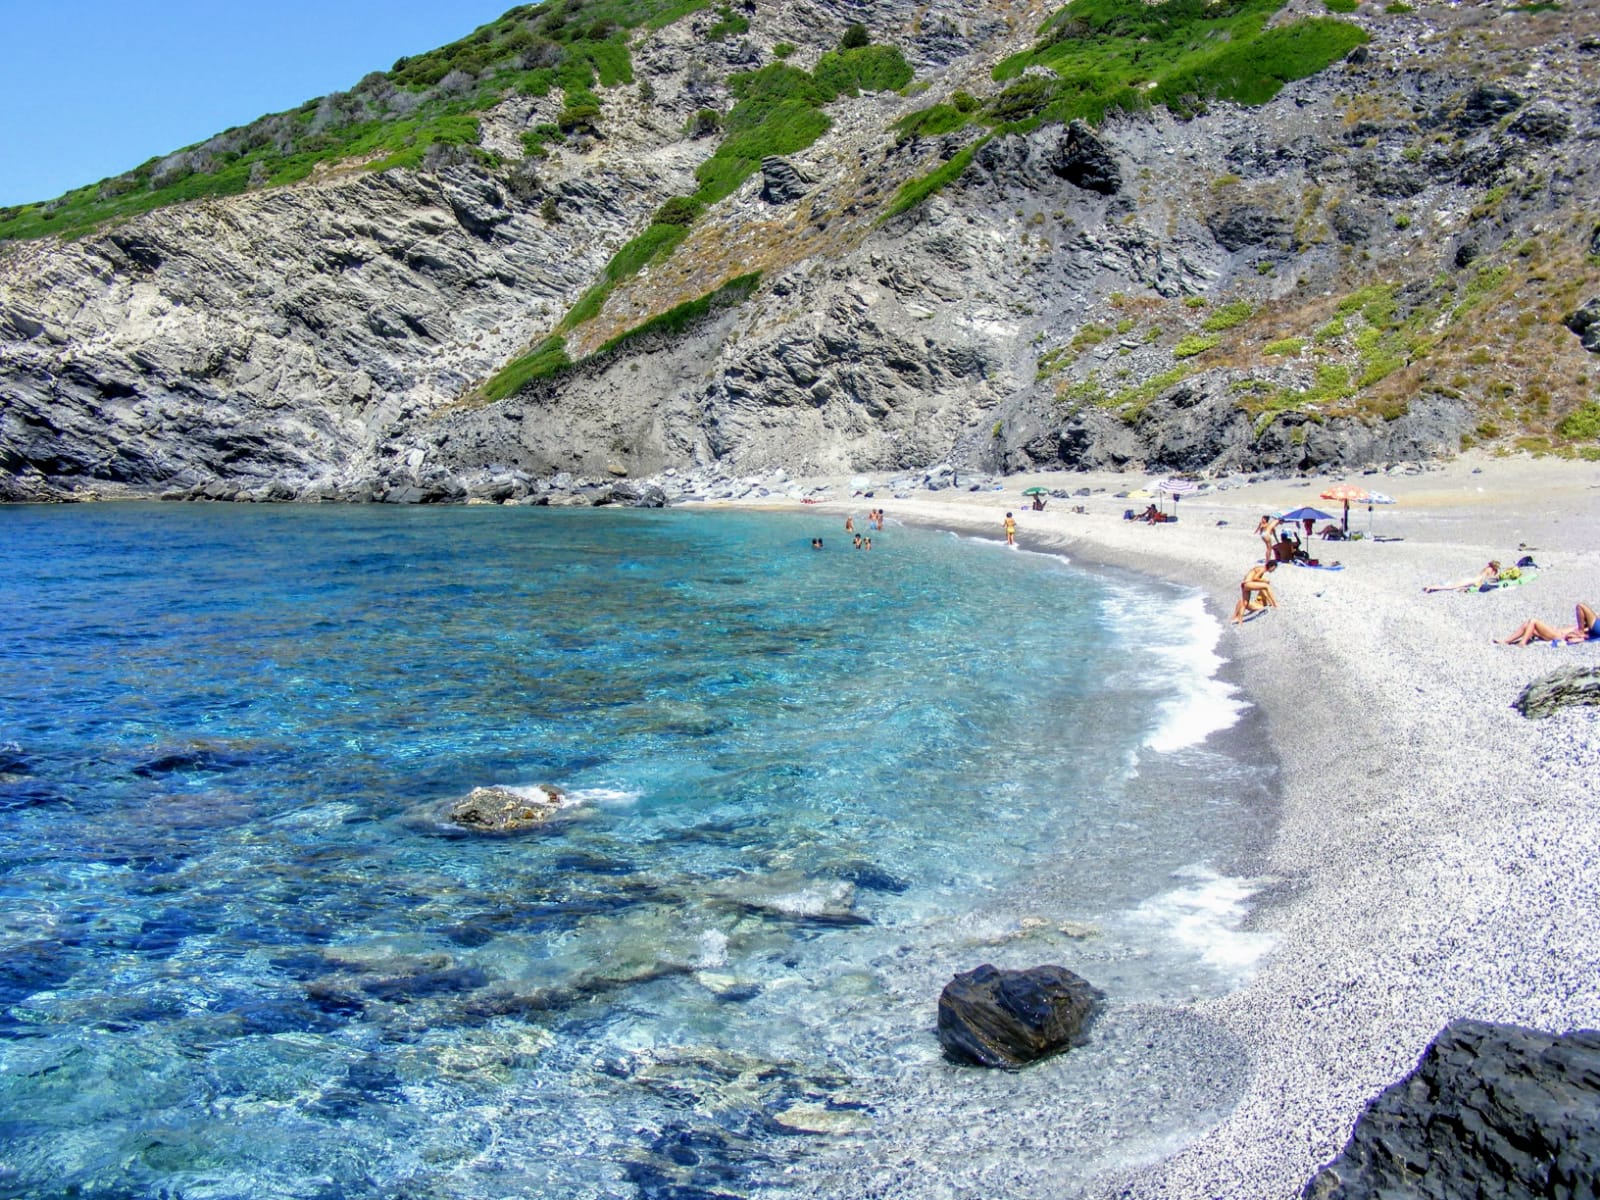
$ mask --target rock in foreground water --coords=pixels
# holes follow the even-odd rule
[[[1435,1038],[1412,1073],[1380,1094],[1361,1116],[1343,1153],[1314,1176],[1302,1193],[1304,1200],[1359,1200],[1384,1198],[1527,1197],[1588,1196],[1600,1194],[1600,1031],[1579,1031],[1559,1036],[1513,1026],[1464,1020],[1451,1023]]]
[[[1104,996],[1084,979],[1061,966],[1045,965],[1025,970],[1002,970],[986,964],[955,977],[942,991],[938,1012],[938,1036],[947,1056],[956,1061],[990,1067],[1020,1067],[1082,1043]]]
[[[449,812],[449,821],[475,832],[496,833],[511,833],[543,825],[563,807],[563,793],[548,784],[531,788],[517,789],[495,786],[476,788],[465,797],[455,802]]]

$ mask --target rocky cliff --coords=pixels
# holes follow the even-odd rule
[[[622,65],[554,89],[537,72],[603,43],[550,40],[589,15],[582,0],[518,9],[460,44],[489,48],[424,86],[403,65],[301,115],[302,129],[361,102],[389,112],[478,88],[469,133],[389,161],[351,151],[279,186],[253,165],[249,187],[90,223],[77,237],[16,237],[0,246],[0,498],[133,494],[402,500],[535,497],[555,479],[906,469],[948,460],[972,468],[1143,466],[1196,472],[1362,465],[1446,454],[1474,440],[1597,457],[1600,416],[1580,311],[1600,290],[1595,89],[1600,63],[1594,0],[1574,5],[1329,4],[1362,43],[1313,72],[1232,101],[1152,74],[1149,94],[1071,119],[1067,50],[1112,28],[1103,0],[1053,10],[968,0],[691,4],[631,26],[596,20],[591,36],[620,49]],[[101,197],[255,151],[232,144],[187,150]],[[1266,32],[1332,27],[1327,8],[1297,0],[1264,17]],[[12,214],[14,230],[54,215],[47,204]]]

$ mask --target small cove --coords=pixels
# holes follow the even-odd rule
[[[5,890],[1,1120],[17,1194],[372,1196],[965,1195],[980,1187],[1055,1196],[1179,1142],[1227,1108],[1233,1047],[1185,1006],[1236,984],[1258,948],[1238,926],[1236,867],[1268,821],[1271,772],[1216,674],[1214,624],[1179,590],[930,531],[889,527],[862,553],[809,514],[129,506],[8,510],[0,729],[0,860]],[[987,1075],[944,1064],[931,1030],[939,986],[983,960],[1007,967],[1062,961],[1113,996],[1092,1045],[1021,1075]],[[579,802],[552,832],[502,841],[454,837],[436,818],[443,802],[489,783],[559,785]]]

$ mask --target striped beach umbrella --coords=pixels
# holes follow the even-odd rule
[[[1155,486],[1157,492],[1172,496],[1175,506],[1181,500],[1182,496],[1192,494],[1199,490],[1199,485],[1191,481],[1175,478],[1170,478],[1159,481]]]

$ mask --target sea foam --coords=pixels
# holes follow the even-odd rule
[[[1144,739],[1144,746],[1158,753],[1169,753],[1200,744],[1211,735],[1234,725],[1249,704],[1237,697],[1237,688],[1216,676],[1224,661],[1215,651],[1223,631],[1218,621],[1206,612],[1202,596],[1195,594],[1179,598],[1166,608],[1162,620],[1152,621],[1147,607],[1129,608],[1114,589],[1107,593],[1106,615],[1124,634],[1140,641],[1166,669],[1163,680],[1172,687],[1172,694],[1158,705],[1159,723]]]
[[[1221,973],[1236,978],[1248,975],[1273,945],[1272,935],[1241,929],[1251,898],[1262,888],[1262,881],[1225,876],[1198,864],[1180,870],[1174,877],[1183,881],[1180,886],[1144,901],[1133,913],[1135,921],[1157,926],[1166,936],[1197,955],[1201,961]]]

